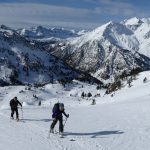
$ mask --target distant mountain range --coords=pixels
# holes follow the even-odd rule
[[[6,26],[2,25],[0,29],[0,69],[1,73],[0,78],[0,82],[9,83],[13,84],[12,82],[30,83],[44,83],[61,80],[72,80],[81,76],[86,79],[94,77],[93,79],[103,80],[110,79],[116,76],[120,75],[125,72],[129,72],[134,69],[149,70],[150,68],[150,19],[148,18],[141,19],[135,18],[130,18],[132,19],[125,20],[119,23],[112,22],[112,21],[97,28],[92,31],[87,31],[83,30],[81,31],[69,30],[61,28],[46,28],[41,26],[32,28],[24,29],[20,29],[14,30]],[[91,76],[87,75],[88,72]]]
[[[70,67],[65,63],[63,61],[44,50],[42,47],[37,44],[32,42],[16,32],[16,31],[7,27],[3,25],[0,28],[0,85],[19,84],[45,84],[50,82],[52,83],[56,82],[60,82],[62,83],[67,81],[68,82],[73,81],[71,80],[76,79],[93,82],[98,81],[91,76],[82,72],[80,72]]]
[[[32,27],[27,29],[25,28],[20,29],[16,30],[20,35],[25,37],[29,39],[35,40],[48,41],[52,39],[56,39],[57,40],[70,38],[75,37],[79,37],[79,36],[84,34],[87,31],[83,30],[79,31],[75,30],[69,30],[62,28],[48,28],[40,26],[36,27]]]

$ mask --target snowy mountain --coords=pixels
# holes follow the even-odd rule
[[[29,39],[36,40],[49,41],[53,39],[53,40],[55,39],[56,40],[65,39],[73,37],[77,37],[84,34],[85,32],[84,30],[80,31],[73,30],[69,30],[62,28],[48,28],[41,26],[37,26],[39,27],[24,28],[16,30],[20,35],[25,37]]]
[[[129,71],[136,68],[141,68],[142,70],[146,70],[150,69],[150,46],[149,48],[150,42],[150,19],[146,19],[130,18],[132,19],[122,21],[121,23],[110,22],[99,27],[94,30],[83,35],[79,37],[74,38],[62,43],[57,43],[55,46],[50,44],[46,44],[45,49],[56,56],[66,61],[71,66],[83,71],[89,72],[95,76],[95,77],[107,79],[114,75],[122,74],[123,71]]]
[[[83,30],[79,32],[74,30],[68,30],[61,28],[46,28],[41,26],[27,29],[22,29],[14,30],[5,28],[5,33],[6,31],[10,34],[17,36],[18,40],[17,42],[18,44],[23,41],[29,41],[26,43],[32,47],[37,47],[41,50],[46,50],[42,53],[49,53],[57,57],[62,60],[70,66],[82,72],[89,73],[96,78],[100,79],[109,79],[114,77],[120,75],[125,72],[128,73],[132,70],[138,69],[142,71],[150,69],[150,19],[146,18],[141,19],[135,18],[130,18],[132,19],[125,20],[119,23],[112,22],[112,21],[97,28],[92,31],[87,32]],[[10,73],[10,70],[6,71]],[[4,25],[3,28],[4,31]]]
[[[33,84],[37,83],[36,84],[40,83],[43,84],[51,82],[60,81],[70,81],[76,78],[79,78],[85,80],[91,80],[92,78],[88,75],[86,73],[86,75],[71,68],[66,64],[62,61],[60,60],[56,57],[50,54],[43,50],[43,48],[28,40],[22,36],[21,36],[15,31],[3,25],[0,28],[0,73],[1,71],[0,78],[0,83],[1,85],[14,84],[22,84],[26,83]]]

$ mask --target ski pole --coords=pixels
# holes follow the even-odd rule
[[[24,119],[23,114],[23,110],[21,106],[20,110],[21,108],[22,116],[22,121]]]
[[[48,140],[50,137],[50,128],[48,134]]]
[[[51,124],[49,128],[48,139],[50,138],[51,126]]]
[[[67,120],[67,116],[66,119],[65,119],[63,127],[65,127]]]
[[[51,128],[51,124],[49,127],[48,140],[50,138]]]

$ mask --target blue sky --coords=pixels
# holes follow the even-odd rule
[[[5,24],[14,27],[33,26],[37,25],[54,26],[60,27],[77,28],[94,28],[103,24],[111,20],[112,21],[119,22],[125,19],[128,19],[133,17],[144,18],[149,18],[150,9],[149,11],[150,1],[148,0],[0,0],[0,24]]]

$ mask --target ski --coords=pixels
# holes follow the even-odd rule
[[[17,120],[16,121],[16,122],[20,122],[25,123],[25,121],[21,119]]]
[[[51,135],[57,137],[62,138],[60,139],[64,139],[65,138],[66,140],[66,135],[59,135],[59,132],[55,131],[54,133],[49,133],[48,138],[49,140]],[[76,141],[76,140],[72,138],[70,139],[67,138],[68,140],[72,142],[75,141]]]
[[[25,121],[21,119],[12,119],[11,117],[10,121],[17,122],[21,122],[25,123]]]
[[[64,138],[64,136],[60,136],[60,138]]]

